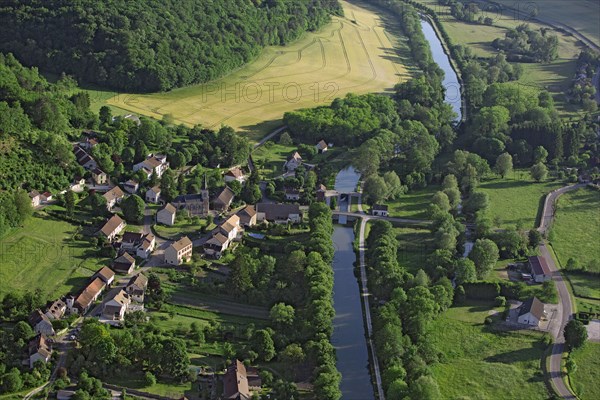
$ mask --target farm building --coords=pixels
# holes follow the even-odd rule
[[[528,258],[528,259],[534,281],[539,283],[553,279],[552,278],[552,274],[549,267],[547,262],[546,262],[545,258],[538,256],[532,256]]]

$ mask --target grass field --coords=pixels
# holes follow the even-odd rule
[[[391,90],[396,83],[406,80],[410,73],[407,67],[410,53],[397,21],[362,1],[353,0],[352,2],[342,2],[346,17],[333,17],[332,22],[317,32],[305,34],[301,39],[286,47],[269,47],[254,61],[226,77],[206,84],[177,89],[166,93],[144,94],[117,94],[108,99],[105,91],[96,95],[90,91],[93,98],[124,110],[161,119],[164,114],[171,114],[176,122],[190,125],[201,124],[206,127],[217,128],[224,124],[248,133],[253,139],[277,125],[285,111],[331,103],[334,98],[343,96],[347,93],[385,92]]]
[[[577,370],[571,377],[571,384],[581,400],[590,400],[600,398],[600,344],[588,342],[584,347],[573,352],[572,356],[577,366]]]
[[[537,217],[543,205],[543,198],[549,192],[561,186],[560,182],[547,182],[537,183],[531,180],[527,171],[515,171],[515,173],[505,179],[494,179],[482,182],[477,190],[488,194],[490,201],[488,216],[493,220],[495,227],[502,228],[514,227],[518,225],[525,229],[530,229],[535,227]]]
[[[600,13],[600,3],[593,0],[569,0],[567,4],[564,0],[547,0],[536,2],[530,2],[510,0],[494,0],[494,1],[507,7],[516,8],[522,12],[524,18],[529,15],[528,8],[534,6],[539,18],[551,22],[555,21],[568,26],[578,31],[596,43],[600,43],[600,26],[598,23],[598,16]],[[513,17],[515,13],[507,10],[504,14],[508,17]]]
[[[541,334],[529,331],[523,332],[497,332],[482,323],[492,311],[502,311],[488,303],[474,302],[464,306],[450,308],[436,320],[431,331],[432,341],[443,355],[441,362],[432,367],[433,375],[437,381],[444,399],[525,399],[532,400],[549,398],[541,373],[540,362],[545,346],[540,342]]]
[[[185,217],[178,216],[174,225],[170,226],[159,224],[154,225],[153,230],[161,237],[173,240],[177,240],[182,237],[187,236],[193,239],[201,236],[201,229],[206,225],[207,221],[206,219],[201,219],[198,223]],[[206,228],[207,233],[217,225],[213,224]]]
[[[278,176],[284,173],[283,166],[288,157],[298,148],[295,146],[287,146],[271,142],[267,142],[262,146],[256,149],[252,154],[253,159],[255,163],[260,170],[263,176],[272,177]]]
[[[439,186],[432,185],[426,188],[413,190],[403,195],[397,200],[387,202],[389,214],[392,217],[404,218],[423,219],[429,218],[429,208],[433,195],[440,190]]]
[[[47,218],[30,217],[25,223],[23,227],[12,230],[9,234],[0,240],[0,295],[10,290],[19,292],[30,291],[40,288],[44,294],[52,298],[79,290],[86,284],[90,276],[102,266],[108,265],[111,260],[98,258],[88,242],[72,239],[76,232],[76,227],[66,222]]]
[[[467,23],[455,19],[450,13],[449,7],[439,5],[438,0],[417,0],[436,10],[454,44],[461,44],[467,46],[477,55],[483,57],[489,57],[495,55],[496,51],[491,44],[494,39],[504,37],[506,31],[523,23],[527,23],[533,28],[537,29],[548,26],[530,21],[529,14],[525,12],[521,14],[506,10],[500,13],[493,7],[485,15],[491,17],[494,21],[492,26]],[[565,102],[564,94],[570,85],[576,69],[576,60],[579,53],[583,48],[575,37],[558,31],[552,30],[559,37],[559,58],[548,64],[534,63],[523,63],[524,72],[519,82],[524,85],[548,90],[552,93],[558,110],[563,114],[571,114],[578,108]],[[510,0],[500,0],[507,5],[527,9],[535,5],[542,13],[555,8],[560,14],[562,9],[570,9],[571,1],[567,7],[561,0],[551,0],[547,3],[563,3],[562,7],[546,6],[547,1],[541,2],[530,2]],[[595,23],[597,31],[597,18],[598,12],[588,8],[585,21],[580,24],[592,27]],[[569,10],[565,18],[572,22],[579,14],[573,10]],[[577,10],[581,10],[581,3],[586,0],[578,0]]]
[[[429,230],[425,229],[418,229],[403,227],[394,227],[396,237],[399,243],[398,252],[398,260],[401,266],[407,268],[409,272],[415,274],[420,268],[425,270],[428,266],[427,259],[434,252],[433,238]]]
[[[552,228],[552,244],[556,254],[563,266],[569,258],[574,258],[582,265],[586,265],[591,261],[600,261],[600,247],[598,241],[600,237],[600,191],[585,188],[563,194],[558,201],[558,208]]]

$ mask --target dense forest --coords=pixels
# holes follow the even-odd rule
[[[25,65],[36,66],[45,71],[70,74],[83,81],[117,89],[132,91],[161,91],[214,79],[242,65],[258,55],[262,47],[269,45],[283,45],[300,36],[303,32],[315,30],[328,21],[331,13],[342,13],[338,0],[214,0],[209,2],[200,0],[113,0],[100,2],[89,0],[74,1],[64,0],[8,0],[0,4],[0,51],[14,53]]]

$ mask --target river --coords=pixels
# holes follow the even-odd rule
[[[363,319],[359,285],[354,272],[354,264],[357,260],[353,249],[354,233],[353,228],[337,225],[334,227],[333,240],[335,250],[333,262],[334,280],[334,305],[336,314],[334,320],[334,328],[332,338],[332,343],[336,349],[337,361],[337,367],[342,375],[342,380],[340,386],[343,400],[373,400],[374,396],[369,369],[369,361]],[[339,172],[336,178],[335,190],[344,193],[355,191],[359,176],[353,168],[349,167]],[[347,208],[348,202],[341,201],[339,206]]]
[[[429,43],[432,53],[433,59],[444,72],[444,76],[443,85],[446,89],[445,98],[445,102],[451,105],[457,116],[457,121],[462,120],[462,103],[461,86],[457,75],[451,65],[449,56],[445,52],[441,42],[429,20],[425,19],[421,19],[421,27],[425,37]]]

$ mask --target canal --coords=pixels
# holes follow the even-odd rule
[[[373,388],[369,370],[369,360],[364,328],[359,285],[354,272],[354,264],[357,260],[353,249],[354,233],[353,228],[337,225],[334,227],[333,240],[335,250],[333,262],[334,280],[334,305],[336,313],[334,320],[334,328],[332,338],[332,343],[336,349],[337,359],[337,367],[342,375],[342,380],[340,386],[343,400],[374,400]],[[353,168],[349,167],[339,172],[336,178],[335,190],[343,193],[354,192],[360,176]],[[349,200],[342,199],[339,205],[341,211],[348,208]]]
[[[421,19],[421,27],[424,35],[429,43],[432,53],[433,59],[444,72],[444,76],[443,85],[446,90],[445,95],[445,102],[451,105],[453,110],[457,115],[457,121],[461,121],[462,117],[462,104],[461,85],[457,75],[451,64],[450,58],[445,52],[439,37],[438,37],[434,28],[429,20],[425,19]]]
[[[336,349],[337,359],[337,367],[342,376],[340,387],[343,400],[374,400],[374,393],[370,375],[369,360],[358,281],[354,273],[354,264],[357,260],[353,249],[354,233],[352,228],[337,225],[334,227],[333,240],[335,250],[333,263],[334,277],[334,300],[335,314],[332,342]],[[450,104],[457,115],[457,121],[462,120],[462,100],[460,83],[456,73],[451,65],[449,56],[445,53],[442,44],[430,22],[423,18],[421,24],[423,32],[430,45],[434,61],[438,64],[445,74],[443,84],[446,90],[445,97],[446,103]],[[336,177],[335,190],[341,193],[355,192],[360,175],[353,167],[348,167],[338,173]],[[350,197],[342,195],[338,204],[340,211],[348,211],[350,207]],[[467,244],[465,253],[468,254],[472,245]]]

